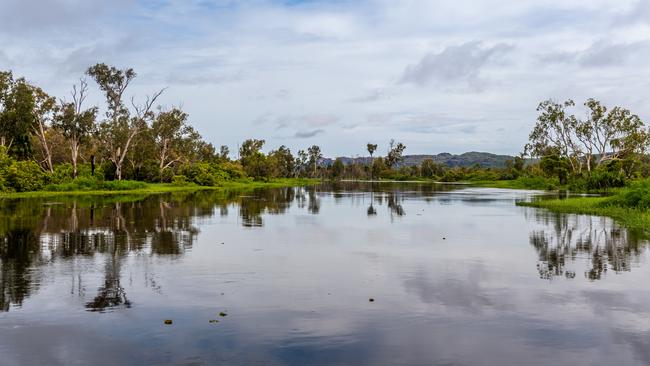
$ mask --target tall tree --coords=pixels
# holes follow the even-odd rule
[[[0,146],[4,146],[15,156],[20,159],[26,159],[30,157],[32,152],[31,141],[31,135],[32,129],[35,123],[34,108],[34,99],[31,86],[22,78],[14,80],[11,72],[0,72]]]
[[[124,94],[128,86],[137,75],[132,68],[121,69],[101,63],[89,68],[86,73],[93,78],[105,94],[108,109],[106,115],[108,119],[100,124],[100,138],[105,145],[109,160],[114,164],[117,180],[122,180],[122,169],[125,159],[136,136],[145,129],[154,117],[152,108],[156,100],[165,91],[163,89],[146,98],[145,103],[137,105],[132,97],[131,102],[133,113],[128,109],[123,100]]]
[[[230,154],[229,147],[226,145],[221,145],[220,148],[219,155],[219,159],[224,162],[226,162],[230,160],[229,155]]]
[[[76,178],[78,174],[78,163],[79,153],[82,143],[88,140],[95,127],[95,123],[98,109],[95,106],[84,110],[83,105],[87,96],[88,86],[87,82],[82,77],[78,86],[73,84],[73,91],[71,92],[72,102],[61,102],[60,112],[56,116],[54,120],[54,127],[61,131],[69,144],[71,161],[73,170],[72,177]]]
[[[377,149],[377,144],[368,143],[367,146],[367,151],[369,152],[371,160],[371,164],[370,165],[372,166],[373,156],[374,153]],[[371,179],[374,179],[374,176],[373,171],[371,166],[371,168]]]
[[[250,139],[243,142],[239,150],[240,157],[240,161],[246,173],[250,176],[256,178],[264,178],[268,176],[268,166],[266,156],[260,151],[266,140]]]
[[[309,162],[313,167],[313,176],[315,176],[317,171],[317,165],[320,159],[323,157],[320,147],[316,145],[314,145],[308,148]]]
[[[34,98],[34,111],[35,123],[32,128],[34,134],[38,139],[40,143],[42,152],[42,159],[41,163],[48,172],[53,172],[53,166],[52,153],[49,144],[48,133],[48,129],[51,125],[55,115],[58,109],[56,103],[56,99],[52,96],[49,95],[40,88],[32,86],[32,91]]]
[[[189,158],[189,154],[197,149],[200,136],[187,122],[188,114],[177,108],[171,109],[173,110],[160,112],[156,117],[151,128],[158,156],[157,158],[159,165],[159,173],[162,180],[164,170],[176,163]]]
[[[369,153],[372,161],[373,153],[377,150],[377,144],[373,144],[369,143],[367,145],[367,150]]]
[[[305,172],[307,168],[308,158],[308,154],[303,150],[299,150],[295,158],[295,165],[294,163],[295,174],[298,176],[302,176],[304,172]]]
[[[295,161],[290,149],[283,145],[276,150],[271,151],[269,154],[269,158],[273,166],[275,171],[275,175],[281,177],[289,177],[293,174]]]
[[[550,100],[540,103],[537,109],[540,113],[535,126],[529,136],[529,142],[525,148],[525,153],[531,156],[541,158],[552,154],[557,155],[552,161],[567,161],[572,173],[581,173],[585,168],[589,173],[596,167],[606,162],[625,159],[636,154],[641,154],[646,150],[650,135],[639,117],[628,110],[620,107],[615,107],[610,110],[594,99],[590,99],[584,104],[589,111],[587,120],[581,120],[566,109],[576,106],[572,99],[559,104]]]
[[[386,164],[391,168],[403,161],[403,152],[407,147],[400,142],[396,143],[394,139],[392,139],[389,144],[389,149],[388,153],[386,157]]]

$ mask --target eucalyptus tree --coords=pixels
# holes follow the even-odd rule
[[[589,118],[583,121],[579,121],[576,130],[576,137],[581,143],[587,171],[591,171],[595,167],[607,162],[624,159],[636,154],[641,154],[645,152],[649,139],[648,131],[644,128],[644,124],[638,116],[633,114],[627,109],[616,106],[610,110],[594,99],[590,99],[585,102],[585,106],[589,109]]]
[[[124,94],[128,86],[137,75],[132,68],[120,69],[100,63],[89,68],[86,74],[93,78],[105,95],[107,104],[106,120],[99,124],[99,138],[103,143],[109,159],[115,166],[115,173],[118,180],[122,180],[122,170],[125,159],[136,136],[147,129],[149,123],[153,121],[155,115],[152,108],[158,97],[163,93],[164,89],[155,92],[152,96],[148,96],[143,104],[136,104],[133,98],[131,98],[131,108],[127,107],[124,101]]]
[[[229,147],[226,145],[222,145],[220,146],[219,157],[220,161],[225,162],[226,162],[230,160],[229,156],[230,152]]]
[[[394,139],[392,139],[389,144],[389,150],[386,157],[386,165],[391,168],[392,168],[397,164],[403,161],[403,152],[406,148],[406,146],[400,142],[396,143]]]
[[[374,153],[377,149],[378,145],[376,144],[368,143],[367,146],[367,151],[369,152],[371,160],[370,158],[370,162],[371,161],[370,165],[372,166],[373,156]],[[371,179],[375,178],[374,177],[374,175],[371,167]]]
[[[52,153],[48,136],[49,129],[52,125],[55,115],[58,110],[57,103],[55,97],[49,95],[40,88],[38,87],[32,86],[32,92],[34,99],[34,114],[35,122],[32,128],[32,132],[38,139],[41,147],[42,155],[41,165],[52,174],[53,170],[53,164]]]
[[[83,105],[87,97],[88,85],[84,79],[81,79],[78,88],[75,84],[71,93],[72,98],[72,102],[66,102],[62,101],[59,110],[54,119],[53,127],[59,130],[67,140],[69,146],[73,178],[77,178],[79,152],[82,144],[88,140],[95,128],[95,123],[98,109],[95,107],[84,109]]]
[[[367,145],[367,150],[369,153],[372,161],[372,158],[374,153],[377,149],[378,145],[377,144],[373,144],[369,143]]]
[[[159,169],[159,173],[162,179],[164,170],[169,168],[175,164],[184,160],[189,159],[190,154],[197,150],[201,137],[187,121],[188,114],[177,108],[174,108],[168,111],[162,111],[158,113],[153,122],[151,129],[152,134],[156,147],[157,158]]]
[[[529,136],[529,141],[524,151],[528,155],[541,158],[553,154],[558,155],[553,161],[566,161],[572,173],[580,173],[585,169],[589,172],[606,162],[626,159],[645,152],[650,136],[641,119],[625,108],[615,107],[610,110],[594,99],[589,99],[583,104],[588,110],[587,119],[583,120],[570,113],[567,109],[575,106],[574,100],[570,100],[560,103],[549,100],[540,103],[537,109],[540,113],[535,126]]]
[[[24,78],[14,79],[12,72],[0,72],[0,146],[5,146],[11,154],[20,159],[26,159],[30,157],[32,152],[31,143],[31,134],[35,121],[34,111],[35,103],[32,91],[32,87],[26,82]]]
[[[250,139],[243,142],[239,150],[240,157],[240,161],[246,173],[250,176],[256,178],[268,177],[268,165],[266,156],[260,151],[266,140]]]
[[[317,170],[317,165],[319,160],[323,157],[320,147],[316,145],[312,145],[312,146],[308,148],[308,152],[309,160],[310,165],[313,166],[313,174],[315,177]]]
[[[301,176],[306,169],[308,162],[308,154],[303,150],[299,150],[294,160],[294,164],[295,174],[297,176]]]
[[[283,145],[277,149],[272,151],[268,155],[268,157],[273,166],[275,175],[281,177],[292,177],[295,167],[295,161],[290,149]]]

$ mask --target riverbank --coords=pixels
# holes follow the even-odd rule
[[[537,208],[546,209],[553,212],[575,214],[582,214],[604,216],[612,218],[627,228],[641,230],[645,232],[650,232],[650,210],[646,208],[630,207],[621,206],[616,203],[620,194],[610,197],[577,197],[562,199],[540,200],[529,202],[517,202],[518,206],[532,207]]]
[[[273,188],[291,186],[306,186],[318,184],[322,181],[316,179],[294,178],[282,178],[266,181],[234,181],[224,182],[217,186],[203,186],[191,184],[185,185],[177,185],[169,183],[144,183],[138,184],[134,189],[104,189],[53,191],[38,191],[24,192],[0,193],[0,198],[19,198],[42,197],[83,196],[133,195],[160,194],[165,193],[182,192],[206,190],[238,190],[260,188]]]

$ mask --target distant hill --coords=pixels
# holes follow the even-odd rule
[[[470,167],[478,164],[482,167],[488,168],[489,167],[500,168],[505,166],[507,160],[513,160],[515,156],[493,154],[484,152],[468,152],[458,155],[447,153],[442,153],[435,155],[404,155],[404,160],[399,166],[408,166],[419,165],[424,159],[431,159],[438,163],[444,164],[450,167]],[[358,157],[354,158],[346,157],[340,157],[345,165],[355,163],[370,164],[370,157]],[[331,165],[335,160],[331,158],[322,158],[321,164],[327,166]]]

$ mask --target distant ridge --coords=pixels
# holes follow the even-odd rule
[[[500,168],[505,167],[507,160],[513,160],[515,156],[505,155],[500,155],[484,152],[476,152],[472,151],[458,155],[447,153],[442,153],[435,155],[404,155],[404,160],[399,166],[408,166],[419,165],[424,159],[431,159],[438,163],[444,164],[450,167],[470,167],[476,165],[486,168]],[[339,157],[345,165],[356,163],[369,164],[371,160],[370,157]],[[329,158],[323,158],[320,163],[327,166],[332,165],[335,159]]]

